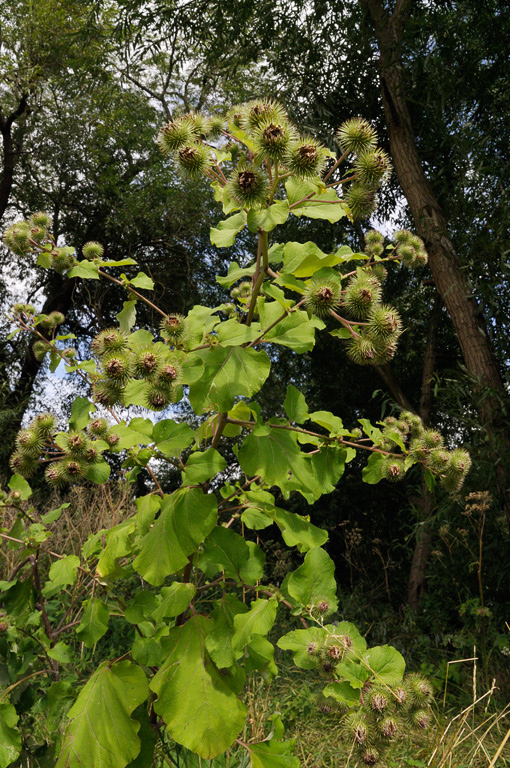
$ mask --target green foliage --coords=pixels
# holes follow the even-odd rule
[[[340,162],[316,142],[299,138],[279,104],[253,101],[218,123],[193,114],[163,129],[159,143],[185,173],[205,173],[230,216],[212,232],[212,243],[227,248],[243,228],[256,235],[253,263],[244,270],[233,264],[223,286],[252,277],[233,289],[234,308],[195,306],[185,317],[159,310],[161,341],[143,328],[135,330],[140,305],[157,306],[140,291],[152,291],[153,280],[143,273],[113,275],[116,266],[136,266],[104,260],[101,248],[89,243],[80,262],[72,248],[59,246],[40,216],[41,232],[22,246],[44,269],[55,269],[79,280],[108,281],[129,294],[115,326],[101,331],[91,343],[91,359],[70,362],[54,329],[46,336],[41,333],[41,317],[15,306],[11,317],[21,329],[44,341],[56,363],[65,359],[68,371],[80,373],[92,394],[74,400],[68,431],[56,432],[52,418],[38,417],[19,435],[13,466],[17,471],[1,501],[17,520],[3,535],[20,559],[11,581],[1,583],[8,641],[0,644],[11,681],[6,694],[37,675],[32,691],[45,701],[52,699],[57,727],[65,723],[63,737],[36,742],[41,752],[56,750],[58,768],[96,765],[121,768],[154,751],[154,741],[145,737],[148,719],[163,750],[168,738],[201,758],[214,759],[237,742],[248,750],[253,765],[267,768],[295,767],[292,744],[273,739],[247,745],[238,739],[248,714],[241,697],[247,674],[277,675],[272,634],[279,610],[300,618],[304,627],[279,639],[278,646],[294,652],[296,666],[315,670],[325,680],[325,692],[356,712],[371,705],[377,726],[390,689],[402,682],[405,663],[399,651],[387,645],[370,649],[351,623],[326,624],[338,606],[334,562],[323,547],[328,535],[304,516],[277,507],[272,487],[288,498],[296,491],[310,504],[332,491],[358,450],[371,455],[364,477],[369,482],[399,477],[418,460],[434,475],[443,476],[433,451],[440,445],[411,413],[379,428],[361,418],[363,430],[348,428],[330,411],[311,412],[302,393],[290,386],[284,404],[286,418],[264,417],[255,397],[268,378],[276,344],[298,354],[311,350],[328,322],[334,321],[354,339],[365,338],[360,324],[380,298],[379,280],[371,272],[377,261],[399,261],[400,255],[357,254],[345,247],[327,255],[311,243],[269,244],[269,235],[291,215],[334,222],[354,213],[336,191],[341,181],[329,180]],[[150,490],[138,497],[134,513],[88,539],[79,554],[52,551],[49,526],[58,513],[39,521],[27,507],[32,490],[23,475],[34,476],[42,463],[49,485],[64,486],[86,480],[106,484],[113,456],[119,456],[127,483],[145,476]],[[277,586],[264,572],[264,553],[253,532],[274,524],[302,562]],[[16,717],[31,711],[14,697],[5,707],[7,758],[12,762],[21,748]],[[128,651],[97,666],[93,653],[119,625]],[[155,414],[186,395],[197,418],[194,427]],[[400,328],[388,328],[387,309],[377,319],[374,363],[381,362],[380,338],[395,348]],[[459,487],[470,459],[457,451],[447,455],[447,482]],[[418,728],[428,720],[426,686],[413,681],[410,696],[421,708],[410,711]],[[157,476],[166,464],[178,478],[175,489],[165,494]],[[82,689],[68,713],[69,689],[52,687],[55,677]],[[383,178],[364,169],[364,193],[371,196]],[[233,136],[239,147],[235,162],[221,142]],[[316,163],[303,162],[303,147],[317,152]],[[346,273],[339,268],[361,259],[365,265]],[[149,418],[123,411],[131,406],[146,409]],[[379,742],[392,736],[392,725],[384,724]],[[411,450],[412,440],[420,442],[420,456]]]

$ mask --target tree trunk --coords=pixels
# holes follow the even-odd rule
[[[400,48],[403,31],[412,5],[411,0],[397,0],[392,16],[384,9],[380,0],[359,0],[369,12],[377,38],[380,53],[379,68],[382,97],[393,162],[399,183],[408,202],[418,233],[425,242],[432,274],[438,291],[451,318],[467,369],[475,381],[478,392],[478,409],[482,424],[487,430],[492,443],[495,459],[503,446],[510,446],[508,427],[505,423],[502,404],[505,393],[503,384],[484,325],[483,318],[471,291],[453,244],[448,234],[447,222],[421,165],[405,96],[404,72]],[[507,517],[510,523],[510,495],[507,471],[502,461],[497,466],[497,483]]]
[[[28,108],[27,96],[23,96],[20,101],[16,109],[5,119],[0,109],[0,132],[2,136],[3,144],[3,154],[2,171],[0,179],[0,219],[2,218],[8,205],[13,183],[16,154],[20,151],[21,147],[15,145],[12,133],[13,126],[18,117],[24,114]]]

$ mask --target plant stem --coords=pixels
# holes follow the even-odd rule
[[[249,308],[245,325],[250,326],[252,321],[256,305],[256,301],[265,278],[268,267],[268,233],[263,231],[259,231],[259,247],[261,252],[262,264],[259,270],[253,289]]]
[[[112,276],[100,269],[98,269],[98,274],[99,274],[107,279],[132,293],[162,316],[166,318],[167,314],[156,306],[156,305],[128,284],[127,285],[122,281]]]

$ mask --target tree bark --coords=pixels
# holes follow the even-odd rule
[[[473,377],[478,395],[478,409],[482,424],[487,430],[492,443],[495,460],[504,447],[510,446],[508,427],[504,417],[502,402],[506,394],[480,310],[474,298],[448,231],[447,222],[420,161],[405,95],[405,79],[401,53],[402,36],[412,4],[410,0],[397,0],[391,15],[383,8],[381,0],[359,0],[368,11],[376,34],[380,54],[379,69],[382,98],[392,157],[398,181],[407,200],[419,235],[424,240],[429,257],[429,263],[436,287],[451,318],[468,372]],[[508,471],[502,461],[497,466],[497,483],[507,517],[510,523],[510,491],[508,487]]]
[[[13,125],[18,118],[25,113],[28,108],[28,103],[27,98],[24,94],[16,108],[6,119],[0,109],[0,132],[2,136],[3,144],[3,154],[2,173],[0,179],[0,219],[2,218],[8,205],[13,183],[16,154],[20,152],[20,146],[16,147],[12,133]]]

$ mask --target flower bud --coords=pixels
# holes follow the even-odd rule
[[[66,253],[60,248],[55,248],[51,254],[51,265],[54,270],[61,274],[69,270],[75,264],[75,259],[73,255]]]
[[[442,449],[433,449],[428,455],[426,459],[426,463],[427,467],[433,471],[441,473],[446,469],[449,463],[450,459],[450,454],[446,451]]]
[[[36,416],[31,426],[41,435],[45,436],[49,435],[54,428],[56,423],[56,419],[52,414],[48,413],[41,413]]]
[[[154,348],[148,347],[137,352],[134,359],[134,370],[137,375],[144,378],[153,376],[158,370],[160,363],[160,356]]]
[[[170,344],[175,345],[182,342],[185,338],[188,327],[187,321],[185,317],[179,314],[172,314],[163,318],[163,319],[160,325],[160,332],[162,337]]]
[[[51,218],[48,213],[41,211],[37,211],[31,215],[29,219],[29,223],[38,228],[46,229],[50,228],[51,224]]]
[[[177,363],[165,363],[162,367],[159,373],[158,380],[164,384],[172,384],[176,382],[182,375],[182,371],[180,367]]]
[[[113,353],[103,360],[103,366],[106,377],[119,385],[125,382],[130,375],[131,371],[131,363],[130,359],[127,355],[120,353]]]
[[[287,169],[294,175],[304,179],[310,179],[321,175],[326,163],[326,159],[325,148],[318,142],[310,138],[302,138],[297,141],[294,141],[289,144],[284,158],[284,163]]]
[[[288,146],[291,141],[296,138],[297,134],[295,130],[286,120],[282,121],[263,120],[253,132],[253,139],[256,155],[264,159],[268,159],[273,161],[279,161],[283,160]]]
[[[67,482],[64,476],[60,462],[53,462],[46,467],[45,474],[46,481],[52,486],[57,487],[61,487],[67,483]]]
[[[183,145],[176,153],[176,160],[179,167],[183,173],[191,178],[198,178],[208,169],[211,164],[211,152],[209,148],[201,144],[196,143]]]
[[[405,475],[404,460],[394,457],[387,457],[382,464],[382,473],[385,478],[393,482],[401,480]]]
[[[249,131],[253,131],[260,127],[262,124],[270,121],[275,122],[281,122],[287,119],[285,111],[281,105],[274,101],[268,99],[266,100],[260,100],[249,102],[243,107],[240,113],[240,123],[243,129]]]
[[[350,187],[343,199],[349,208],[353,219],[361,219],[366,218],[371,215],[377,206],[377,198],[373,189],[369,189],[359,182],[354,182]]]
[[[343,300],[344,305],[352,317],[359,320],[365,320],[369,315],[373,307],[378,305],[381,297],[381,287],[379,281],[374,277],[365,273],[361,273],[353,277],[348,283],[345,292]]]
[[[32,455],[23,453],[16,451],[10,458],[10,466],[13,471],[25,477],[29,477],[33,475],[37,469],[38,466],[36,457]],[[14,492],[10,494],[13,499],[14,497]]]
[[[400,729],[399,723],[396,718],[392,716],[388,716],[379,721],[377,724],[378,729],[385,738],[389,740],[394,740],[398,736]]]
[[[86,436],[82,433],[73,431],[64,436],[64,450],[76,456],[83,456],[87,450],[90,444]]]
[[[95,419],[88,424],[87,429],[89,432],[91,434],[98,437],[104,437],[108,430],[108,425],[105,419],[99,418]]]
[[[346,351],[349,358],[358,365],[362,365],[373,364],[376,356],[376,349],[373,342],[364,336],[358,335],[359,336],[348,338]]]
[[[95,401],[106,407],[112,406],[118,403],[122,403],[123,395],[123,389],[118,383],[111,381],[99,380],[93,384],[92,391]]]
[[[96,258],[101,259],[104,253],[104,247],[99,243],[95,241],[89,241],[83,246],[82,251],[83,256],[85,259],[92,260]]]
[[[22,256],[28,254],[31,248],[30,239],[30,229],[29,224],[25,221],[21,221],[12,225],[5,230],[3,234],[3,242],[15,255]]]
[[[369,311],[368,318],[368,325],[366,332],[368,337],[375,340],[386,340],[388,337],[401,335],[402,327],[402,323],[399,314],[396,309],[388,305],[372,305]]]
[[[76,458],[64,458],[59,462],[61,469],[62,477],[65,482],[70,483],[83,479],[86,471],[86,467],[84,463]]]
[[[407,676],[405,682],[410,691],[414,704],[421,708],[430,703],[433,697],[433,689],[431,683],[425,678],[416,673],[412,673]]]
[[[388,707],[389,703],[388,696],[385,690],[380,688],[374,687],[369,693],[367,697],[367,702],[370,708],[375,712],[380,713]]]
[[[229,193],[238,203],[242,207],[254,208],[262,206],[266,199],[269,189],[267,178],[260,170],[243,162],[233,172],[228,180],[227,187]]]
[[[343,729],[348,739],[353,741],[359,745],[364,745],[368,740],[370,736],[370,728],[369,723],[365,715],[361,712],[352,712],[346,716],[343,725]]]
[[[192,120],[188,118],[178,118],[166,125],[160,132],[157,138],[158,145],[163,154],[167,155],[179,149],[183,146],[197,140],[199,138],[197,129]]]
[[[100,332],[93,340],[91,346],[93,352],[100,356],[107,353],[120,351],[126,348],[127,344],[127,338],[118,328],[109,328]]]
[[[320,317],[325,317],[329,315],[330,310],[336,310],[339,305],[341,297],[341,288],[340,284],[333,280],[322,281],[316,279],[309,282],[304,293],[305,307],[312,313]]]
[[[363,763],[368,766],[376,766],[379,760],[379,754],[378,750],[374,747],[369,747],[363,752],[362,759]]]
[[[377,142],[377,135],[373,127],[364,118],[352,118],[342,124],[337,133],[337,139],[338,143],[344,152],[348,151],[352,153],[358,154],[364,151],[374,148]]]
[[[159,411],[166,407],[171,402],[172,396],[172,388],[161,383],[158,382],[149,386],[146,397],[146,400],[148,407],[155,411]]]
[[[354,165],[354,170],[359,181],[368,188],[374,188],[385,182],[391,174],[391,164],[388,156],[382,149],[369,149],[359,154]]]

